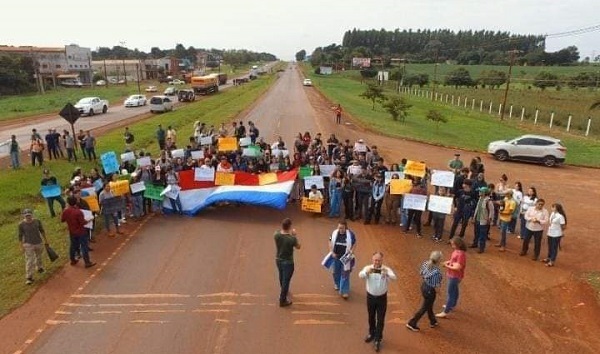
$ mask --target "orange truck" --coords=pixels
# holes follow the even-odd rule
[[[205,95],[218,92],[219,88],[219,78],[211,75],[206,76],[193,76],[190,83],[192,88],[196,94]]]

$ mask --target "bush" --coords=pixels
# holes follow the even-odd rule
[[[320,67],[316,67],[314,71],[315,74],[319,75],[321,74]]]
[[[374,69],[364,69],[360,71],[361,76],[364,78],[373,78],[378,75],[378,71]]]

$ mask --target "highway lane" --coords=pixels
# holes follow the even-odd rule
[[[323,353],[331,352],[362,353],[373,351],[371,347],[362,341],[367,330],[364,285],[353,271],[351,296],[349,300],[341,299],[333,289],[330,274],[319,264],[326,251],[329,236],[337,221],[300,212],[298,204],[291,204],[283,211],[247,206],[218,207],[204,211],[195,218],[157,217],[148,221],[112,259],[95,270],[87,285],[65,300],[63,304],[46,323],[47,327],[30,346],[27,352],[38,353],[90,352],[97,353]],[[262,135],[271,139],[281,134],[291,145],[293,136],[300,131],[316,132],[320,128],[296,70],[286,70],[274,86],[244,119],[256,121]],[[296,273],[292,281],[294,305],[283,309],[278,307],[278,288],[274,257],[273,233],[283,218],[288,216],[292,218],[303,246],[296,254]],[[414,305],[407,303],[400,284],[392,284],[383,351],[429,352],[424,340],[410,335],[403,326]],[[371,253],[383,247],[374,233],[366,230],[362,224],[353,224],[358,238],[358,265],[362,266],[369,262]]]

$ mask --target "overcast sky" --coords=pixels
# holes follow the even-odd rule
[[[508,31],[521,34],[553,34],[600,24],[598,0],[410,0],[324,0],[284,1],[280,0],[154,1],[124,1],[110,0],[86,2],[71,0],[35,0],[31,1],[11,1],[9,6],[4,6],[0,29],[0,44],[7,45],[61,46],[73,43],[94,49],[101,46],[110,47],[124,43],[126,47],[147,52],[155,45],[163,49],[174,48],[177,43],[198,48],[241,49],[271,53],[284,60],[291,60],[297,51],[304,49],[310,54],[316,47],[336,43],[341,44],[344,32],[351,29],[423,29],[448,28],[453,30],[468,29],[478,30],[483,29]],[[600,31],[576,36],[547,40],[547,50],[552,51],[574,44],[579,48],[582,59],[593,54],[600,55]]]

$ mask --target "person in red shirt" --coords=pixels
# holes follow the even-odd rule
[[[456,307],[459,296],[459,285],[464,277],[466,264],[466,245],[464,241],[461,237],[455,237],[451,239],[451,244],[453,251],[449,260],[443,263],[443,266],[448,269],[446,273],[447,281],[447,297],[446,304],[443,311],[435,315],[437,318],[446,318],[451,311]]]
[[[85,228],[88,221],[85,220],[83,212],[77,206],[77,197],[71,196],[67,198],[68,207],[62,212],[61,221],[67,223],[70,239],[70,245],[69,254],[71,262],[71,266],[77,264],[78,260],[75,256],[79,249],[84,260],[86,269],[87,268],[93,267],[96,263],[91,262],[89,255],[89,245],[88,247],[89,238],[87,237],[88,233]]]

